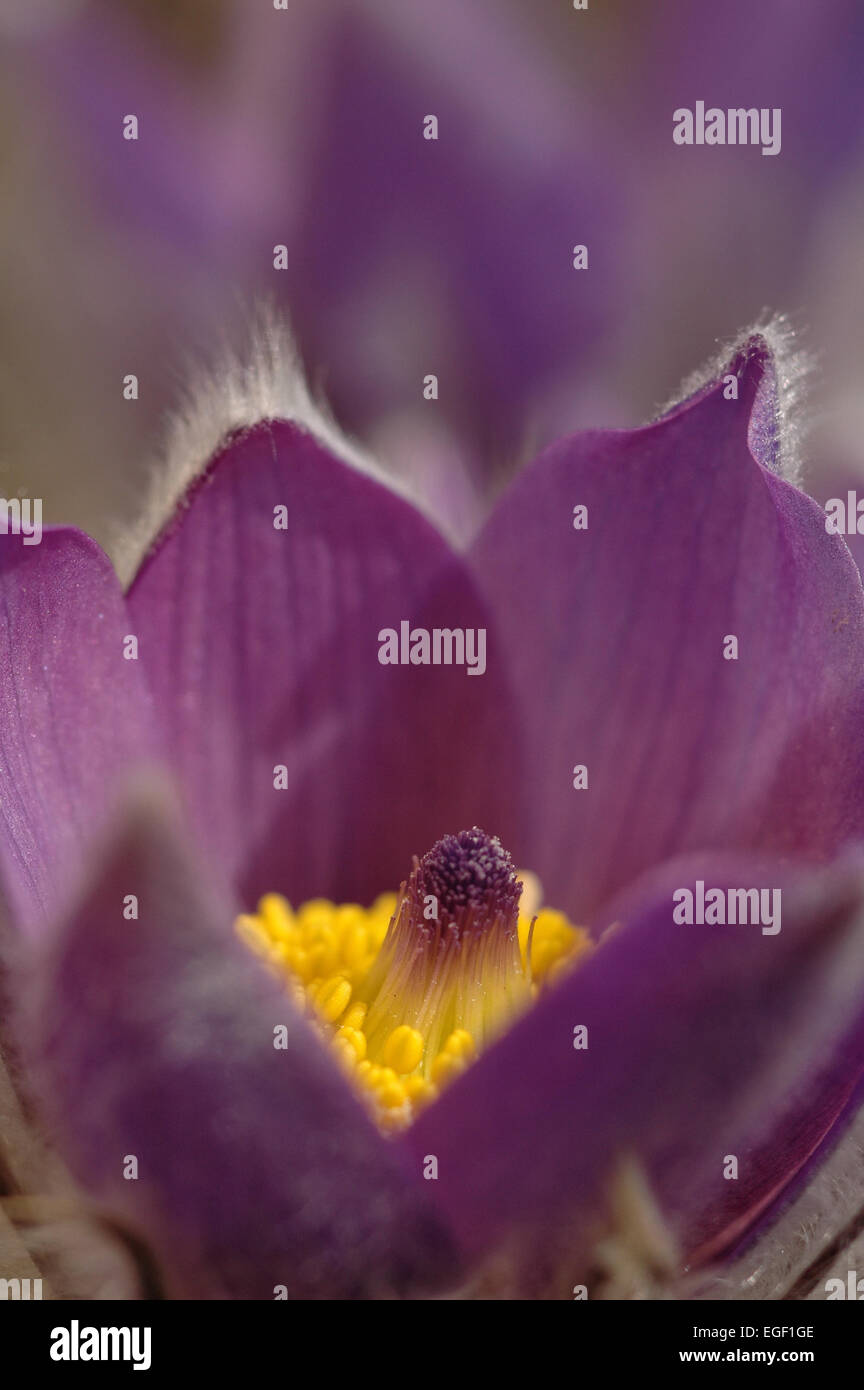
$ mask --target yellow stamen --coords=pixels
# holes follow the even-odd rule
[[[242,914],[235,923],[238,936],[284,983],[305,1008],[312,1023],[331,1041],[335,1055],[385,1133],[398,1132],[471,1064],[477,1054],[537,996],[592,951],[591,936],[554,909],[541,908],[533,918],[520,912],[514,977],[508,957],[491,935],[479,942],[477,953],[445,949],[424,973],[415,954],[398,959],[392,945],[403,899],[392,893],[382,895],[369,908],[314,899],[295,909],[279,894],[269,893],[260,900],[256,914]],[[532,874],[532,910],[539,892]]]
[[[406,1025],[400,1025],[390,1034],[384,1049],[384,1058],[397,1074],[407,1075],[414,1071],[422,1060],[424,1049],[424,1039],[418,1031]]]

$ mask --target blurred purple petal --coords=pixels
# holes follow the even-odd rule
[[[704,94],[708,106],[782,108],[784,145],[796,151],[796,159],[807,168],[811,178],[826,182],[861,137],[860,57],[864,41],[864,15],[856,0],[835,0],[826,8],[789,4],[787,0],[761,0],[757,23],[749,0],[729,0],[721,7],[693,7],[688,0],[666,0],[656,10],[650,36],[651,52],[634,73],[634,95],[644,116],[668,115],[672,107],[690,101],[690,93]],[[806,100],[802,100],[801,85],[806,81]]]
[[[412,859],[454,826],[491,823],[502,836],[511,829],[517,758],[500,658],[489,620],[463,564],[415,509],[386,488],[330,455],[309,434],[278,420],[232,438],[189,497],[188,504],[141,570],[128,596],[148,671],[199,835],[250,905],[264,891],[279,889],[297,901],[317,895],[364,902],[402,881]],[[486,674],[470,678],[464,666],[392,666],[379,664],[379,630],[399,627],[403,619],[418,627],[489,627]],[[287,529],[274,529],[274,508],[287,507]],[[287,768],[288,788],[274,789],[276,766]]]
[[[331,43],[320,119],[320,148],[309,169],[311,188],[286,288],[311,360],[336,366],[329,389],[340,419],[357,428],[418,401],[425,373],[440,373],[442,409],[473,447],[487,476],[493,460],[521,458],[536,430],[549,439],[541,397],[592,372],[610,313],[604,272],[616,259],[621,227],[620,196],[584,133],[592,115],[582,91],[544,62],[540,41],[522,17],[481,0],[468,8],[459,0],[445,0],[435,7],[389,3],[346,11]],[[572,264],[574,243],[589,246],[590,270],[577,274]],[[439,119],[438,141],[422,138],[427,113]]]
[[[760,356],[751,356],[741,374],[738,400],[725,399],[721,382],[706,388],[658,422],[642,430],[579,435],[553,446],[510,488],[479,539],[473,557],[491,595],[519,687],[529,746],[529,800],[534,816],[534,833],[518,854],[541,875],[548,899],[585,921],[607,897],[656,863],[690,849],[759,849],[822,856],[862,829],[864,790],[864,599],[856,570],[841,539],[826,535],[823,514],[810,499],[755,462],[748,446],[748,427],[762,369]],[[588,767],[588,790],[574,790],[572,768]],[[588,529],[573,529],[575,506],[588,507]],[[723,659],[726,637],[738,638],[738,660]]]
[[[289,13],[229,4],[195,69],[144,26],[104,2],[24,52],[34,85],[50,86],[62,126],[62,140],[100,211],[133,234],[181,249],[191,280],[216,270],[216,291],[227,273],[249,293],[265,291],[289,307],[313,372],[324,372],[329,396],[345,426],[368,433],[403,417],[442,413],[476,471],[487,478],[550,437],[550,416],[574,429],[589,408],[586,387],[609,329],[608,276],[621,283],[627,197],[611,183],[586,131],[593,116],[589,95],[548,64],[543,43],[523,16],[485,1],[444,0],[431,12],[423,4],[293,0]],[[440,404],[423,403],[422,382],[428,372],[441,376]],[[574,243],[590,247],[591,271],[577,274],[571,265]],[[139,115],[140,139],[123,140],[121,122],[126,112]],[[422,138],[425,115],[437,114],[442,124],[437,142]],[[273,271],[273,246],[289,249],[285,273]]]
[[[294,43],[285,42],[286,30],[270,7],[242,9],[230,6],[209,18],[207,42],[191,75],[171,45],[116,5],[97,0],[80,16],[22,49],[22,63],[33,65],[34,79],[49,90],[63,121],[64,137],[85,173],[91,193],[110,215],[180,245],[198,261],[229,265],[233,274],[248,274],[257,248],[265,249],[275,227],[289,235],[297,215],[302,142],[292,130],[292,122],[273,120],[271,102],[275,88],[282,88],[284,109],[290,110],[292,89],[302,86],[303,69],[312,59],[312,48],[322,24],[309,0],[293,0],[291,21]],[[123,139],[123,121],[130,113],[140,122],[138,140]]]
[[[418,1119],[402,1141],[413,1155],[437,1154],[439,1176],[434,1195],[464,1249],[476,1254],[520,1235],[530,1241],[538,1270],[559,1255],[552,1232],[567,1231],[567,1270],[585,1267],[606,1188],[621,1157],[636,1157],[645,1168],[666,1218],[686,1252],[726,1233],[731,1240],[812,1153],[852,1092],[864,1065],[862,1030],[855,1022],[864,983],[864,887],[857,865],[809,879],[789,880],[768,865],[745,860],[698,870],[707,887],[782,886],[781,933],[766,937],[758,926],[685,926],[672,922],[673,887],[695,885],[693,861],[664,872],[665,893],[655,885],[639,911],[607,939],[593,957],[553,991]],[[722,1168],[727,1154],[739,1157],[741,1181],[725,1181]],[[580,1052],[572,1044],[575,1025],[586,1025],[588,1046]],[[830,1077],[830,1093],[818,1089]]]
[[[283,989],[226,929],[233,906],[204,884],[192,859],[178,845],[178,830],[165,805],[151,793],[126,820],[90,889],[47,952],[31,998],[27,1024],[51,1121],[82,1184],[125,1214],[150,1242],[165,1271],[171,1296],[272,1299],[281,1284],[292,1298],[399,1296],[426,1286],[440,1276],[448,1255],[445,1239],[427,1210],[419,1169],[411,1176],[397,1152],[378,1134],[308,1023],[298,1014]],[[139,920],[124,921],[122,908],[129,893],[138,897]],[[137,1160],[137,1179],[129,1177],[131,1157]]]
[[[29,546],[19,536],[0,536],[0,717],[3,733],[0,749],[0,869],[4,899],[17,925],[33,926],[55,912],[109,814],[120,781],[132,761],[153,757],[151,707],[137,661],[124,659],[124,638],[132,631],[117,578],[107,558],[90,538],[70,528],[45,530],[40,544]]]

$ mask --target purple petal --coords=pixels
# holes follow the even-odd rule
[[[824,516],[815,503],[755,461],[747,442],[752,407],[762,379],[763,358],[752,354],[741,371],[738,400],[725,400],[722,383],[713,384],[647,429],[576,436],[549,449],[507,494],[476,544],[476,566],[488,585],[519,688],[527,731],[534,833],[519,856],[542,876],[548,899],[585,921],[607,897],[656,863],[692,849],[756,849],[824,856],[862,828],[864,597],[843,540],[826,534]],[[573,790],[572,768],[588,767],[588,790]],[[573,509],[588,507],[588,530],[573,529]],[[738,660],[723,659],[728,636],[738,640]],[[754,427],[754,445],[766,433]]]
[[[409,1174],[395,1149],[379,1135],[307,1022],[295,1010],[283,988],[227,930],[232,908],[201,880],[165,804],[151,792],[126,819],[92,886],[34,970],[25,1018],[45,1113],[80,1182],[142,1231],[161,1263],[171,1296],[272,1299],[279,1284],[295,1299],[403,1295],[441,1274],[447,1252],[441,1231],[426,1211],[420,1169]],[[132,893],[138,900],[139,919],[124,921],[124,903]],[[284,1046],[274,1045],[280,1027]]]
[[[806,170],[808,187],[820,187],[856,148],[862,127],[858,91],[861,52],[864,47],[864,17],[854,0],[839,0],[821,15],[808,7],[790,6],[783,0],[766,0],[761,7],[757,26],[747,0],[730,0],[721,8],[694,8],[685,0],[671,0],[653,19],[645,38],[651,52],[630,85],[635,111],[652,120],[666,115],[680,101],[670,99],[670,92],[681,92],[681,104],[692,99],[684,93],[711,93],[706,105],[725,108],[748,104],[742,93],[759,91],[759,104],[765,108],[782,107],[784,148],[794,149],[801,170]],[[808,102],[800,101],[801,82],[808,81]]]
[[[864,475],[847,464],[841,463],[835,459],[818,480],[818,488],[814,489],[814,495],[826,512],[825,522],[841,535],[853,558],[860,574],[864,574],[864,531],[859,534],[858,525],[864,526],[864,518],[858,512],[859,501],[864,501]]]
[[[124,659],[124,639],[131,627],[117,579],[107,558],[90,538],[72,529],[45,530],[40,545],[26,546],[21,536],[0,536],[0,716],[3,732],[0,754],[0,869],[4,894],[13,918],[21,925],[33,925],[55,912],[92,841],[108,819],[120,779],[128,774],[130,762],[152,756],[151,711],[137,661]]]
[[[485,0],[444,0],[433,13],[424,6],[292,3],[291,14],[274,14],[271,6],[230,6],[192,73],[175,48],[104,0],[56,33],[22,49],[33,97],[49,84],[63,118],[58,135],[85,188],[120,225],[187,256],[184,282],[176,263],[166,264],[175,297],[190,304],[192,281],[216,268],[214,295],[228,274],[248,290],[277,295],[291,310],[310,360],[323,367],[340,418],[367,433],[380,425],[444,412],[450,430],[472,445],[470,461],[489,477],[491,459],[522,457],[527,436],[549,438],[549,417],[575,419],[569,380],[593,373],[611,319],[603,269],[621,281],[627,237],[620,208],[631,200],[609,181],[586,132],[592,104],[548,59],[541,41],[521,16]],[[592,272],[576,275],[571,265],[573,242],[591,246]],[[422,402],[422,378],[431,371],[442,377],[440,405]],[[138,142],[123,140],[120,122],[127,111],[142,121]],[[441,119],[440,140],[423,140],[423,120],[428,111]],[[284,273],[272,270],[274,244],[287,246],[289,261]],[[577,414],[584,414],[591,393],[583,392]]]
[[[401,882],[414,854],[421,854],[443,833],[478,822],[507,835],[516,758],[499,653],[490,629],[486,674],[471,678],[464,666],[381,666],[378,633],[407,619],[414,627],[487,627],[488,619],[462,564],[418,512],[386,488],[332,457],[312,437],[284,422],[270,422],[230,441],[190,497],[181,518],[143,566],[129,596],[143,654],[199,835],[249,904],[264,890],[285,890],[295,901],[315,895],[366,901]],[[287,507],[287,530],[274,529],[274,507]],[[274,789],[276,766],[287,768],[288,788]]]
[[[610,1180],[621,1157],[633,1156],[643,1165],[668,1223],[686,1251],[716,1249],[737,1235],[814,1151],[852,1092],[864,1066],[862,1031],[855,1023],[864,977],[864,890],[858,865],[791,882],[764,864],[742,861],[711,872],[690,862],[669,869],[665,885],[601,945],[595,956],[556,989],[467,1072],[406,1134],[404,1144],[412,1155],[436,1154],[439,1174],[434,1197],[464,1249],[475,1255],[516,1236],[538,1242],[538,1231],[567,1230],[569,1268],[585,1268]],[[684,926],[672,922],[672,887],[694,885],[696,871],[709,887],[781,886],[782,930],[771,937],[758,926]],[[724,1160],[731,1153],[739,1158],[740,1180],[724,1180]],[[575,1026],[587,1026],[588,1049],[573,1048]]]
[[[491,459],[522,456],[527,434],[547,440],[554,388],[592,372],[610,320],[603,273],[607,255],[620,269],[622,191],[608,179],[583,131],[591,116],[577,84],[562,80],[523,17],[483,1],[470,6],[446,0],[432,11],[422,5],[387,4],[375,18],[348,6],[331,44],[331,68],[312,113],[320,122],[320,140],[289,280],[290,302],[312,357],[333,365],[332,398],[340,419],[364,430],[379,415],[414,408],[413,385],[433,370],[442,376],[442,408],[479,457],[488,482]],[[592,271],[574,273],[572,246],[576,242],[591,246]],[[425,114],[438,114],[439,140],[422,139]]]
[[[112,216],[134,224],[193,255],[199,265],[226,263],[245,274],[254,247],[275,240],[271,229],[290,230],[292,213],[282,220],[286,201],[290,210],[299,202],[300,154],[292,120],[274,121],[268,97],[279,84],[288,115],[304,76],[300,65],[314,54],[321,22],[311,6],[297,6],[292,19],[292,42],[274,42],[280,17],[264,11],[228,12],[215,23],[209,36],[217,54],[205,53],[199,71],[184,66],[182,48],[102,0],[73,21],[18,46],[18,61],[36,90],[48,83],[62,112],[67,157],[77,161],[86,190]],[[140,124],[138,141],[123,139],[123,122],[127,113],[136,115]],[[230,54],[231,72],[227,77],[217,53],[222,44]]]

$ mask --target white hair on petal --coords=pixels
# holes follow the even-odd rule
[[[766,348],[771,358],[776,384],[776,401],[771,442],[775,453],[776,470],[786,481],[800,486],[803,458],[810,422],[806,408],[810,382],[815,365],[812,355],[801,346],[788,315],[766,313],[759,320],[733,338],[720,343],[716,352],[704,365],[686,377],[676,393],[658,412],[654,419],[660,419],[709,384],[722,378],[737,355],[745,351],[748,356],[762,348]]]
[[[111,552],[122,583],[128,588],[147,553],[197,477],[201,474],[229,434],[268,420],[286,420],[297,424],[339,459],[395,491],[422,509],[422,504],[398,478],[381,467],[361,447],[341,432],[324,404],[316,399],[309,387],[292,334],[283,318],[268,305],[256,310],[243,352],[227,345],[209,367],[192,372],[181,405],[169,420],[165,441],[151,473],[148,499],[137,522],[119,534]]]

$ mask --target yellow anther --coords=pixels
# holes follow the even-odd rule
[[[518,877],[522,884],[522,892],[520,902],[520,919],[529,921],[540,911],[542,904],[542,885],[538,877],[530,871],[519,869]]]
[[[407,1104],[405,1106],[393,1109],[380,1109],[376,1116],[379,1128],[386,1133],[395,1133],[407,1128],[413,1118],[410,1108]]]
[[[355,1029],[362,1029],[365,1019],[367,1011],[367,1005],[361,1002],[352,1003],[345,1017],[344,1022],[345,1026]]]
[[[353,926],[346,934],[342,943],[342,957],[347,966],[358,966],[364,961],[369,951],[369,935],[367,929],[362,926]]]
[[[308,952],[308,967],[314,977],[319,977],[323,978],[332,973],[332,969],[328,969],[327,954],[327,946],[318,939]]]
[[[335,937],[322,948],[321,958],[323,974],[331,974],[341,969],[342,957],[339,940]]]
[[[431,1079],[439,1087],[448,1084],[465,1070],[467,1063],[463,1057],[447,1051],[441,1051],[433,1062],[431,1070]]]
[[[258,911],[271,935],[282,938],[291,936],[294,932],[294,915],[289,904],[285,898],[275,893],[270,893],[261,898],[258,905]]]
[[[359,1028],[351,1027],[346,1023],[340,1027],[336,1036],[336,1041],[341,1041],[349,1046],[355,1059],[361,1061],[365,1060],[367,1041],[365,1035]]]
[[[327,1022],[333,1023],[338,1020],[350,1001],[352,991],[349,982],[342,977],[335,976],[321,982],[313,997],[319,1011]]]
[[[423,1058],[424,1042],[422,1035],[416,1030],[406,1025],[401,1025],[391,1033],[384,1047],[384,1060],[397,1074],[406,1075],[414,1070]]]
[[[238,916],[235,925],[235,930],[242,941],[258,955],[268,955],[270,947],[270,941],[266,931],[255,916],[245,914]]]
[[[412,1076],[406,1077],[403,1083],[407,1094],[410,1099],[414,1099],[430,1093],[434,1093],[435,1088],[430,1081],[425,1078],[422,1074],[417,1074]]]
[[[370,1088],[377,1106],[385,1110],[390,1110],[405,1106],[407,1099],[406,1091],[403,1084],[392,1069],[387,1067],[374,1068],[366,1075],[366,1083]]]
[[[530,934],[530,961],[532,982],[537,986],[551,982],[593,949],[592,939],[586,931],[572,925],[563,913],[550,909],[544,909],[537,914],[532,933],[530,917],[520,915],[519,926],[519,938],[523,963],[528,964],[528,943]]]
[[[333,1047],[338,1059],[349,1072],[355,1068],[357,1061],[357,1055],[351,1041],[339,1032],[333,1039]]]
[[[464,1029],[456,1029],[448,1037],[442,1050],[452,1056],[469,1060],[474,1056],[476,1051],[474,1041],[470,1033]]]
[[[301,948],[296,948],[291,954],[290,958],[292,971],[303,984],[310,980],[312,972],[307,952]]]
[[[407,1099],[415,1110],[419,1110],[438,1095],[437,1087],[421,1075],[417,1075],[406,1078],[404,1085]]]
[[[326,899],[310,899],[300,907],[298,917],[300,922],[306,929],[322,924],[326,925],[332,918],[334,911],[334,905]]]
[[[345,937],[351,930],[360,930],[365,934],[367,927],[367,915],[358,904],[344,904],[335,909],[333,915],[333,925],[340,936]]]
[[[378,1102],[386,1109],[394,1109],[404,1104],[406,1100],[406,1093],[404,1088],[398,1081],[388,1082],[377,1088],[376,1094]]]
[[[395,912],[398,902],[398,895],[394,893],[383,893],[377,898],[371,910],[372,915],[379,922],[383,922],[383,930],[385,933],[391,918]]]

